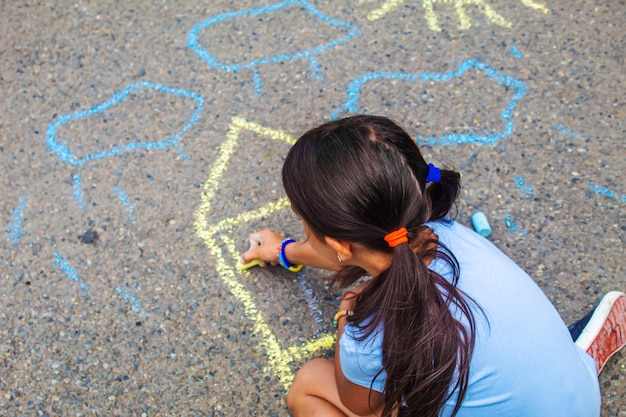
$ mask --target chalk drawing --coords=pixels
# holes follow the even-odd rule
[[[300,285],[301,290],[305,300],[309,307],[309,311],[312,318],[318,323],[324,323],[323,313],[319,307],[318,301],[316,296],[312,289],[308,287],[306,277],[304,273],[298,272],[296,276]]]
[[[521,59],[523,56],[522,52],[515,46],[511,46],[509,49],[509,53],[514,57],[517,59]]]
[[[462,62],[456,70],[442,73],[427,73],[415,74],[385,71],[381,72],[367,73],[352,80],[347,88],[347,100],[331,114],[332,119],[337,119],[341,113],[358,113],[360,96],[363,86],[372,81],[381,79],[392,80],[403,80],[409,82],[445,82],[462,76],[470,70],[475,69],[481,71],[495,82],[507,88],[511,88],[514,92],[507,107],[499,114],[505,125],[503,130],[496,132],[486,132],[482,134],[473,134],[469,133],[436,135],[425,137],[417,136],[418,144],[441,145],[448,145],[470,143],[480,143],[491,145],[508,136],[512,133],[514,125],[512,118],[513,112],[518,103],[527,93],[527,88],[523,81],[507,76],[478,60],[471,59]]]
[[[593,182],[590,182],[590,188],[596,193],[608,198],[615,199],[619,200],[619,196],[613,191],[607,188],[599,186]],[[626,202],[626,195],[621,195],[621,200],[622,202]]]
[[[9,227],[6,232],[10,234],[10,239],[14,241],[19,241],[23,234],[22,226],[23,224],[23,214],[26,207],[27,200],[25,196],[19,199],[18,206],[13,212],[13,223]]]
[[[125,287],[117,287],[116,292],[121,295],[124,301],[131,304],[136,312],[146,317],[145,311],[142,309],[141,304],[135,295]]]
[[[262,80],[258,71],[254,69],[253,73],[253,77],[255,96],[259,97],[263,95],[263,90],[264,84]]]
[[[473,6],[486,16],[491,23],[501,27],[508,28],[512,28],[512,23],[499,14],[484,0],[422,0],[422,4],[424,11],[424,17],[430,30],[438,32],[442,30],[439,24],[439,20],[435,11],[435,4],[452,4],[458,17],[459,22],[458,26],[459,30],[465,30],[471,28],[471,20],[467,14],[466,7]],[[367,17],[369,21],[374,21],[383,17],[403,4],[407,0],[386,0],[381,7],[370,12]],[[545,5],[529,0],[520,0],[521,4],[529,8],[548,14],[550,11]],[[361,4],[372,0],[360,0]]]
[[[233,260],[238,258],[236,246],[232,238],[227,235],[243,223],[262,219],[278,211],[289,208],[289,201],[285,198],[281,198],[255,210],[242,213],[233,217],[224,219],[216,224],[209,224],[207,218],[212,202],[220,186],[220,181],[237,146],[241,132],[246,131],[275,140],[291,144],[295,141],[292,136],[282,131],[269,128],[247,121],[240,117],[233,117],[225,139],[218,151],[218,155],[202,188],[200,207],[194,212],[194,226],[196,234],[204,241],[210,253],[216,259],[216,270],[221,279],[230,287],[230,291],[244,307],[245,316],[253,323],[254,331],[259,337],[259,344],[268,361],[267,369],[275,374],[285,389],[289,388],[294,376],[290,363],[305,358],[320,350],[329,348],[334,344],[335,336],[329,334],[319,338],[313,338],[306,344],[283,348],[278,339],[259,310],[250,291],[239,281],[235,261],[227,259],[217,239],[222,241]]]
[[[505,219],[505,224],[509,231],[513,233],[515,233],[521,236],[525,236],[527,235],[527,231],[521,230],[517,222],[512,221],[511,219],[511,215],[509,213]]]
[[[574,139],[583,139],[583,138],[579,133],[571,131],[564,126],[560,124],[558,124],[552,123],[551,127],[556,130],[563,133],[568,136]]]
[[[86,283],[82,280],[75,269],[71,267],[67,259],[64,258],[56,252],[54,252],[55,259],[55,267],[61,269],[65,273],[66,277],[73,281],[80,283],[81,288],[86,295],[88,292],[88,287]]]
[[[116,192],[119,198],[121,203],[125,206],[129,214],[129,216],[130,220],[134,222],[135,220],[134,212],[133,207],[128,200],[128,198],[125,192],[119,187],[113,187],[112,190]]]
[[[522,192],[524,197],[528,198],[532,195],[534,195],[534,191],[532,187],[525,184],[525,180],[524,177],[520,176],[518,177],[513,177],[512,179],[515,184],[516,184],[518,189]]]
[[[187,45],[204,61],[212,68],[220,69],[225,72],[234,72],[255,69],[262,65],[276,63],[283,61],[307,60],[312,69],[312,74],[316,77],[321,79],[317,62],[315,56],[329,49],[346,43],[359,33],[359,29],[351,23],[328,17],[303,0],[288,0],[280,3],[216,15],[194,26],[188,34]],[[206,47],[199,43],[198,34],[203,30],[213,25],[232,19],[246,17],[256,17],[266,14],[270,14],[292,6],[298,6],[322,22],[334,27],[349,31],[343,36],[306,50],[287,51],[280,53],[230,65],[219,61],[216,57],[208,52]],[[253,73],[255,88],[257,95],[260,84],[260,73]]]
[[[129,85],[100,104],[88,109],[60,116],[56,122],[49,124],[46,135],[46,142],[49,148],[64,162],[74,166],[83,166],[86,162],[105,158],[144,148],[161,150],[170,147],[178,149],[180,156],[184,157],[181,141],[181,137],[198,122],[200,113],[203,108],[204,100],[202,96],[192,92],[145,81]],[[128,99],[134,93],[146,87],[166,94],[192,99],[197,103],[192,115],[185,123],[182,129],[167,138],[150,141],[125,142],[113,145],[110,149],[98,151],[81,156],[75,153],[66,142],[57,142],[56,138],[58,129],[68,123],[100,114]]]
[[[78,204],[80,209],[83,210],[85,209],[84,197],[82,185],[82,176],[78,174],[73,174],[72,177],[73,182],[74,196]]]

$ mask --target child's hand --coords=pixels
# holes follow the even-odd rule
[[[269,264],[278,265],[276,248],[280,247],[283,237],[279,234],[271,230],[267,229],[253,233],[249,236],[250,248],[242,254],[241,261],[242,265],[257,259],[262,262],[258,266],[265,267]]]

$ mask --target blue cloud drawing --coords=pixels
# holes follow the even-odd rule
[[[491,79],[507,88],[513,89],[514,93],[507,106],[500,114],[505,125],[503,130],[498,132],[487,132],[483,134],[447,134],[438,136],[420,137],[416,138],[419,144],[439,145],[446,145],[470,143],[481,143],[491,145],[511,134],[514,126],[512,114],[519,101],[528,93],[524,82],[505,75],[482,62],[474,59],[464,61],[455,71],[439,73],[427,73],[415,74],[395,72],[381,72],[367,73],[358,77],[351,81],[347,88],[347,100],[331,114],[332,119],[337,119],[341,113],[358,113],[360,96],[363,86],[371,81],[380,79],[395,80],[404,80],[408,82],[423,81],[444,82],[461,77],[472,68],[482,71]]]
[[[259,66],[284,61],[290,61],[307,58],[316,76],[319,69],[315,59],[316,55],[330,48],[338,46],[347,42],[359,32],[358,28],[354,27],[351,23],[328,17],[303,0],[289,0],[276,4],[221,14],[214,16],[194,26],[188,34],[188,46],[203,60],[210,66],[226,72],[236,72],[240,70],[253,69]],[[332,26],[349,30],[345,36],[325,43],[308,50],[287,51],[271,56],[267,56],[230,65],[221,62],[213,55],[208,52],[198,41],[198,33],[203,30],[215,24],[231,19],[243,17],[256,17],[263,14],[269,14],[293,5],[299,5],[319,20]],[[258,78],[258,72],[254,76]]]
[[[64,162],[74,166],[82,166],[88,161],[106,158],[142,148],[159,149],[164,149],[168,147],[176,147],[182,155],[182,148],[180,144],[180,138],[200,120],[199,115],[203,108],[204,102],[203,97],[192,92],[149,82],[142,82],[130,85],[118,92],[102,103],[89,109],[60,116],[56,122],[49,124],[46,136],[46,142],[50,149]],[[130,143],[126,142],[115,145],[110,149],[94,152],[81,156],[75,154],[66,142],[56,142],[57,131],[62,125],[102,113],[127,99],[131,94],[145,88],[150,88],[168,94],[193,99],[196,103],[196,108],[192,115],[185,123],[182,129],[166,138],[154,141],[139,141]]]

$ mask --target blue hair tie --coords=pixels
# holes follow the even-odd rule
[[[441,173],[439,168],[432,164],[428,164],[428,174],[426,179],[426,183],[434,182],[436,183],[440,182],[441,178]]]

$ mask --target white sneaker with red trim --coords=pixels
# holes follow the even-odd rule
[[[616,353],[626,346],[626,295],[619,291],[611,291],[604,296],[588,321],[575,343],[595,359],[597,373],[599,374],[609,359]]]

